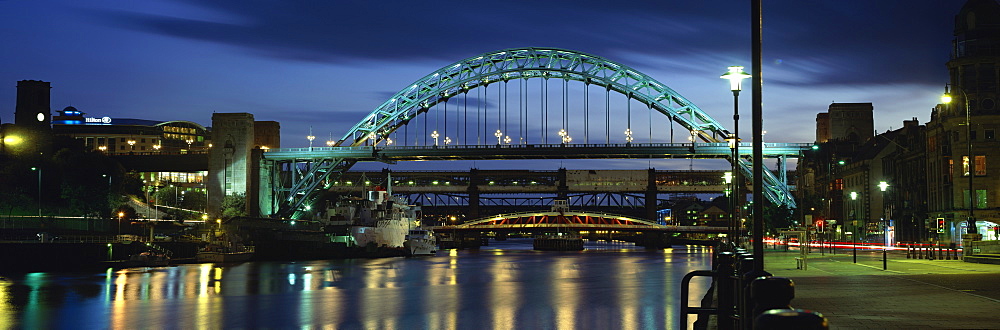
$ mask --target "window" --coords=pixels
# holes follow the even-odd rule
[[[970,140],[976,140],[977,138],[977,131],[973,130],[972,130],[970,131],[969,132]]]
[[[986,176],[986,156],[984,155],[978,155],[976,156],[975,157],[975,175],[978,176]]]
[[[986,155],[976,155],[975,158],[975,176],[986,176]],[[963,173],[962,176],[965,177],[969,175],[969,161],[968,156],[962,156],[962,169]]]
[[[954,172],[954,160],[949,157],[945,157],[947,164],[948,164],[947,169],[945,175],[945,180],[943,180],[947,183],[951,183],[952,181],[952,175]]]
[[[989,129],[988,129],[984,131],[984,138],[987,140],[994,140],[995,138],[995,130]]]
[[[983,189],[976,189],[975,208],[978,209],[985,209],[988,207],[987,198],[987,190]],[[969,189],[964,189],[963,192],[963,199],[962,204],[964,208],[969,208]]]

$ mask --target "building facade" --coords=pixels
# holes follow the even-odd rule
[[[957,240],[968,231],[968,219],[973,216],[977,222],[975,231],[985,237],[995,237],[1000,216],[1000,175],[1000,142],[995,135],[1000,127],[1000,108],[997,104],[1000,80],[1000,5],[995,0],[969,0],[955,17],[954,36],[952,43],[951,58],[946,64],[949,72],[949,84],[946,88],[953,100],[948,104],[939,105],[932,112],[931,120],[927,125],[927,153],[929,217],[928,222],[945,224],[938,229],[943,239]]]

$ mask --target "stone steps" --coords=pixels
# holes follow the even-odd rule
[[[965,256],[963,261],[975,263],[994,264],[1000,264],[1000,254],[977,254],[975,255]]]

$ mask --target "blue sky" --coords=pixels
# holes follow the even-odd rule
[[[426,1],[150,0],[138,1],[0,0],[0,64],[0,116],[0,122],[12,122],[17,80],[32,79],[52,82],[52,111],[72,105],[89,115],[162,120],[189,120],[209,126],[212,112],[250,112],[259,120],[281,121],[283,147],[304,147],[310,125],[319,139],[340,135],[394,93],[432,71],[461,59],[500,49],[531,46],[567,48],[601,56],[632,67],[670,86],[721,122],[731,122],[732,98],[725,81],[718,78],[730,65],[745,65],[750,72],[749,1],[462,1]],[[904,1],[859,1],[771,0],[764,6],[764,105],[766,142],[813,142],[816,112],[825,111],[831,102],[874,102],[876,130],[896,129],[913,116],[925,123],[948,79],[945,64],[949,57],[954,16],[965,1],[918,0]],[[742,132],[750,132],[750,93],[741,96]]]

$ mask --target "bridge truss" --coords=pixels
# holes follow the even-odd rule
[[[299,218],[329,185],[358,161],[385,161],[449,159],[631,158],[725,158],[736,162],[747,178],[752,177],[749,148],[742,148],[739,159],[731,159],[731,133],[709,115],[672,89],[639,71],[601,57],[570,50],[551,48],[521,48],[501,50],[468,58],[434,71],[398,92],[355,125],[337,141],[329,141],[328,147],[273,149],[263,155],[266,160],[277,163],[276,168],[292,174],[286,177],[273,175],[272,192],[277,202],[271,206],[275,217]],[[777,175],[765,170],[765,196],[774,203],[795,207],[781,167]],[[773,144],[765,149],[765,155],[778,158],[795,157],[809,145]],[[674,142],[674,124],[680,126],[686,142]],[[624,106],[618,100],[612,105],[613,97],[623,98]],[[513,101],[509,95],[514,86],[516,96]],[[579,90],[581,97],[570,93],[571,89]],[[665,122],[670,128],[653,127]],[[602,102],[591,102],[603,94]],[[496,101],[487,101],[495,93]],[[646,144],[639,139],[649,136]]]

